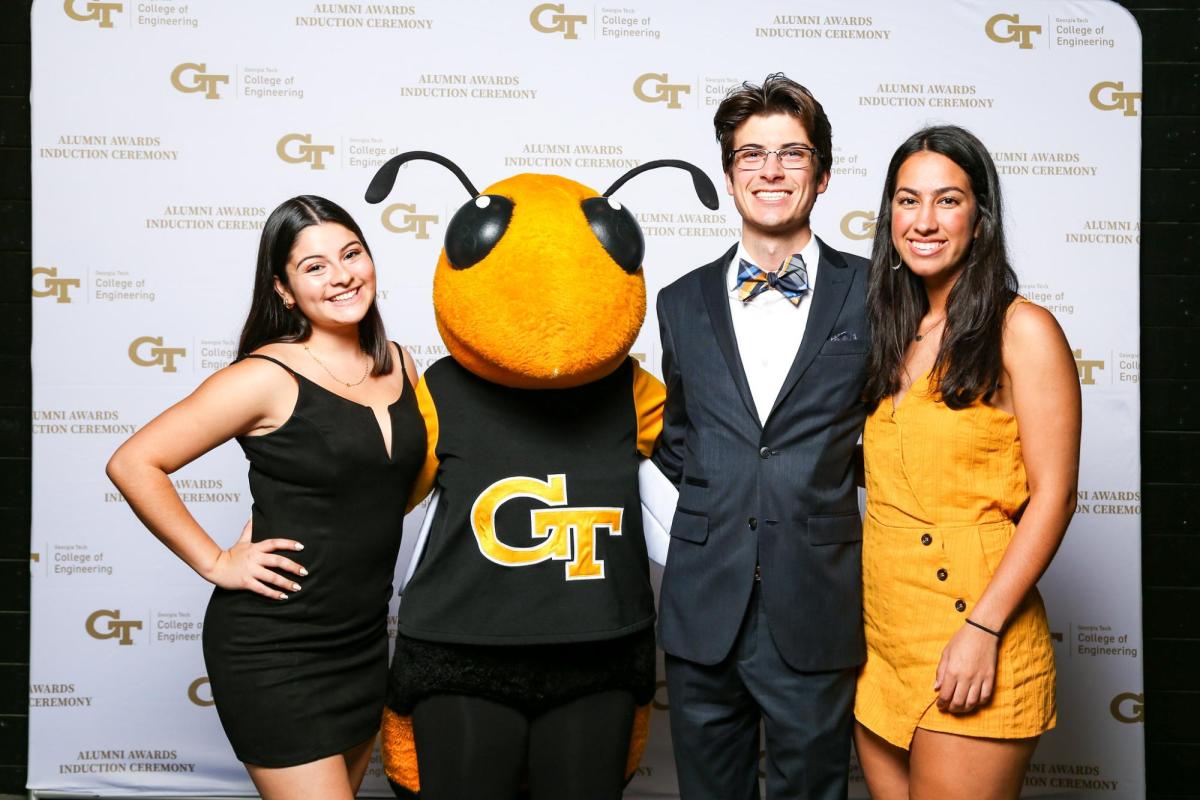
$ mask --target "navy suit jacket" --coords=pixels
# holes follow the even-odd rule
[[[804,337],[765,425],[761,424],[742,365],[728,302],[727,269],[736,249],[685,275],[661,291],[657,300],[667,392],[663,432],[653,460],[680,490],[660,596],[659,642],[666,653],[702,664],[717,664],[731,651],[750,598],[756,565],[761,566],[761,593],[774,643],[791,667],[805,671],[844,669],[864,661],[861,579],[862,524],[858,509],[855,473],[856,447],[866,415],[862,397],[869,337],[865,306],[868,261],[821,244],[821,257]]]

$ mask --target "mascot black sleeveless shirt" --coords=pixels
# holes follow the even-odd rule
[[[655,619],[638,490],[638,415],[634,394],[634,362],[628,359],[614,373],[584,386],[566,389],[531,390],[503,387],[475,376],[449,357],[429,367],[423,378],[438,421],[436,487],[442,493],[422,559],[404,594],[397,621],[401,635],[429,641],[471,644],[532,644],[610,640],[650,627]]]

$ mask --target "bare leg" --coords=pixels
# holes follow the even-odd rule
[[[1037,737],[1011,740],[976,738],[917,729],[914,736],[910,756],[910,797],[915,800],[1017,800],[1028,765],[1038,741]]]
[[[373,737],[341,754],[345,762],[349,783],[353,795],[357,795],[366,771],[369,766],[372,754],[377,737]]]
[[[347,763],[343,755],[339,754],[296,766],[283,768],[269,768],[249,764],[245,765],[263,800],[353,800],[354,795],[347,771]]]
[[[892,744],[856,722],[854,733],[855,747],[872,800],[909,800],[909,753],[903,749]]]

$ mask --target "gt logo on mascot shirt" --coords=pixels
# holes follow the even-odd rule
[[[513,567],[529,566],[549,560],[566,560],[565,575],[567,581],[605,578],[604,562],[595,557],[596,530],[604,528],[613,536],[621,536],[623,508],[606,507],[567,507],[567,487],[565,474],[553,474],[545,481],[521,476],[506,478],[493,483],[479,495],[472,507],[470,519],[480,552],[491,561],[502,566]],[[552,508],[531,510],[531,536],[546,541],[531,547],[513,547],[499,540],[496,529],[496,515],[501,505],[509,500],[523,497],[541,500]]]

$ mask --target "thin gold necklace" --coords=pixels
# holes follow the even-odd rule
[[[343,384],[350,389],[363,383],[368,376],[371,366],[371,360],[368,356],[365,370],[363,374],[357,381],[352,383],[345,381],[334,374],[324,362],[314,354],[306,343],[303,347],[316,363],[323,368],[328,375],[336,381]]]
[[[943,316],[923,331],[919,331],[914,338],[915,342],[920,342],[934,329],[944,322],[947,317]]]

